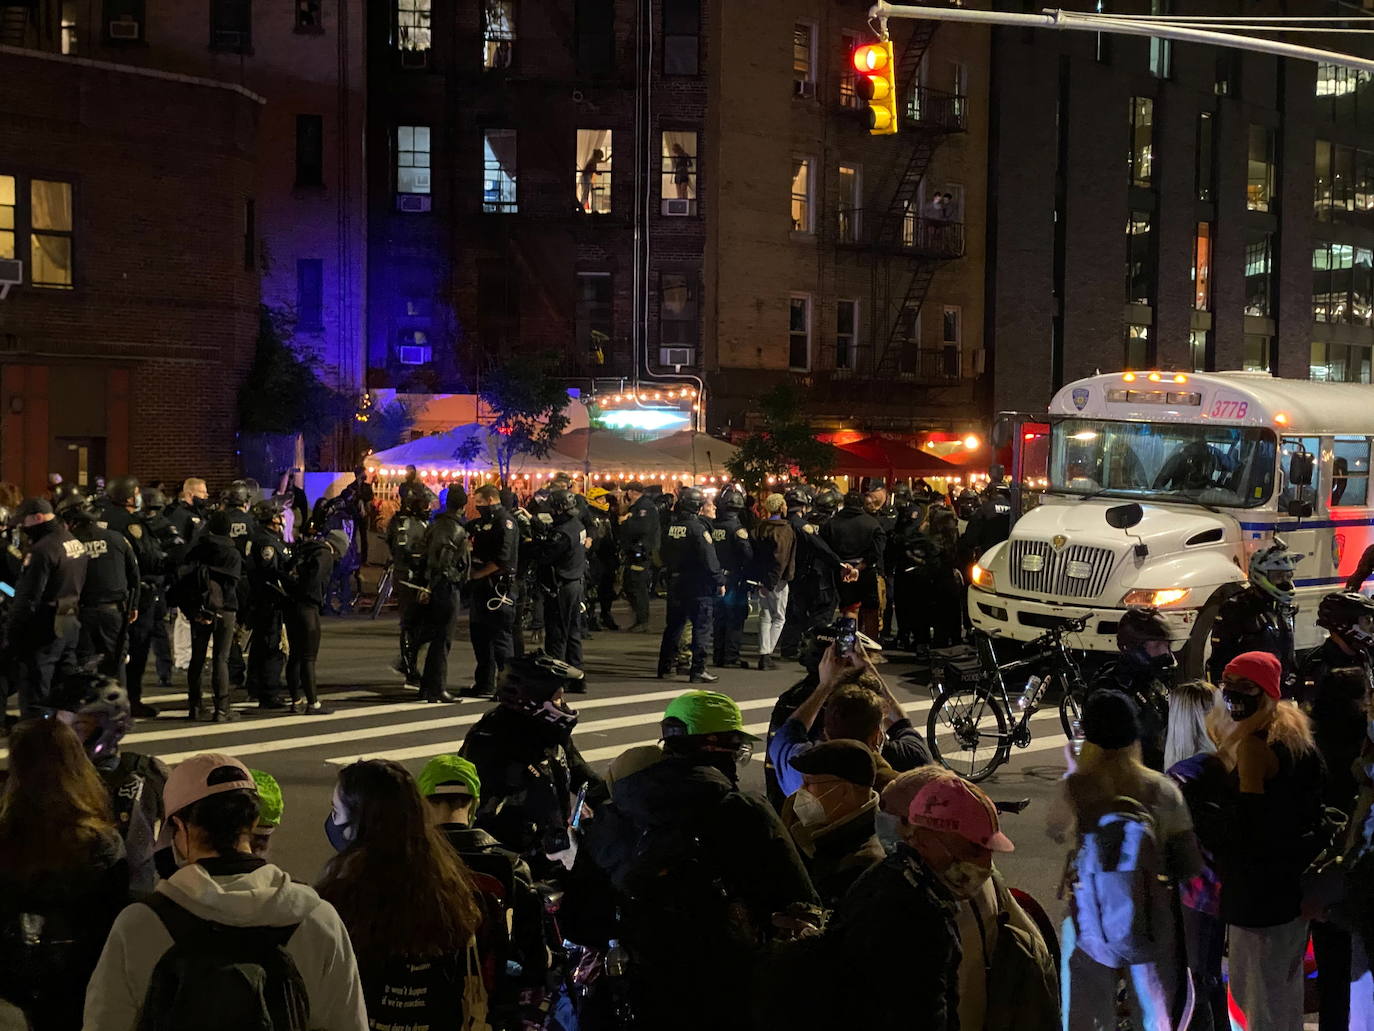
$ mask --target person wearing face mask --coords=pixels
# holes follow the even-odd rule
[[[1230,660],[1223,674],[1223,709],[1213,713],[1212,733],[1228,775],[1229,792],[1222,813],[1225,845],[1216,852],[1216,867],[1221,883],[1220,912],[1228,927],[1231,998],[1245,1016],[1249,1031],[1284,1031],[1302,1026],[1304,993],[1302,958],[1310,931],[1303,909],[1302,874],[1327,843],[1321,840],[1323,816],[1321,801],[1324,771],[1309,718],[1293,703],[1281,700],[1281,664],[1273,654],[1250,651]]]
[[[1140,744],[1144,763],[1151,769],[1162,772],[1164,765],[1164,751],[1168,714],[1168,693],[1178,664],[1173,653],[1170,625],[1155,607],[1130,607],[1120,618],[1117,629],[1118,659],[1104,664],[1089,684],[1089,694],[1102,690],[1116,690],[1129,696],[1137,707],[1141,733]]]
[[[1276,655],[1282,663],[1285,695],[1292,695],[1292,681],[1297,669],[1294,645],[1294,622],[1296,614],[1294,579],[1296,567],[1304,556],[1290,552],[1282,540],[1276,538],[1272,544],[1255,552],[1249,560],[1248,586],[1222,603],[1218,610],[1211,634],[1211,652],[1207,664],[1208,675],[1213,683],[1219,683],[1226,665],[1235,656],[1248,651],[1265,651]]]
[[[471,543],[469,622],[470,635],[475,656],[474,684],[462,694],[489,697],[495,692],[497,676],[514,653],[516,581],[520,535],[515,519],[501,503],[501,492],[494,484],[484,484],[474,491],[477,516],[466,527]]]
[[[823,906],[833,909],[859,876],[886,856],[875,832],[875,821],[879,800],[874,788],[876,765],[872,750],[858,741],[834,740],[819,744],[797,757],[792,766],[803,775],[803,786],[786,801],[781,817],[804,861]]]
[[[571,859],[573,802],[585,785],[589,804],[605,799],[604,784],[582,757],[571,736],[579,715],[564,697],[569,682],[582,676],[581,670],[538,652],[508,661],[497,694],[498,703],[468,731],[459,753],[475,766],[483,789],[474,823],[526,858],[537,875],[552,871],[555,855]]]
[[[46,499],[27,498],[14,513],[29,547],[9,610],[5,630],[5,657],[14,666],[11,683],[17,682],[21,717],[36,715],[49,704],[53,685],[75,670],[80,631],[78,612],[88,564],[86,549],[54,515],[52,506]]]
[[[321,1031],[364,1031],[368,1024],[354,950],[337,910],[313,890],[251,852],[251,838],[260,813],[259,793],[249,770],[240,760],[224,754],[200,754],[184,760],[171,771],[164,794],[168,814],[158,841],[171,847],[178,869],[148,897],[124,909],[116,919],[86,992],[84,1031],[131,1031],[139,1027],[255,1027],[270,998],[303,1008],[304,1026]],[[267,974],[261,982],[246,984],[237,972],[244,965],[258,965]],[[223,958],[226,942],[233,941],[234,968]]]
[[[165,515],[183,544],[173,554],[173,579],[187,552],[203,529],[208,515],[208,490],[204,479],[191,477],[184,480],[176,500],[165,511]],[[191,649],[190,621],[172,605],[173,623],[171,638],[173,666],[183,671],[187,668]]]
[[[1187,1026],[1193,1007],[1193,995],[1175,886],[1203,869],[1187,803],[1173,781],[1141,763],[1141,734],[1135,701],[1120,691],[1101,690],[1090,695],[1083,713],[1084,741],[1079,756],[1065,749],[1070,768],[1047,821],[1049,834],[1055,841],[1075,843],[1068,875],[1072,890],[1070,917],[1064,923],[1062,988],[1067,1031],[1115,1027],[1118,982],[1125,982],[1134,1026],[1142,1031],[1176,1031]],[[1145,843],[1139,850],[1112,847],[1120,842],[1138,840]],[[1142,921],[1149,927],[1148,941],[1135,934]],[[1119,924],[1109,924],[1109,917],[1125,913]],[[1100,870],[1092,864],[1104,855]],[[1107,862],[1121,864],[1107,871]]]

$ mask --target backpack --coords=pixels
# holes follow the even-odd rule
[[[1073,908],[1078,947],[1097,962],[1114,969],[1161,960],[1163,950],[1172,939],[1172,898],[1165,874],[1164,853],[1153,816],[1143,803],[1118,795],[1083,836],[1073,856]]]
[[[275,927],[241,927],[225,925],[197,917],[164,894],[155,893],[142,902],[155,912],[172,938],[172,945],[159,959],[151,975],[138,1026],[139,1031],[309,1031],[309,1003],[304,981],[286,946],[299,925]]]

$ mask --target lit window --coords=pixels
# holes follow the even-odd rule
[[[1266,126],[1250,125],[1249,130],[1247,173],[1247,208],[1257,211],[1270,211],[1273,193],[1275,165],[1275,135],[1272,129]]]
[[[1133,97],[1131,101],[1130,114],[1131,143],[1130,150],[1130,181],[1134,185],[1148,188],[1152,184],[1153,164],[1152,158],[1153,142],[1153,102],[1151,98]]]
[[[79,40],[77,16],[77,0],[63,0],[61,8],[60,23],[61,38],[60,42],[62,55],[72,55],[78,53]]]
[[[1254,371],[1271,372],[1272,337],[1262,334],[1245,334],[1242,365],[1243,371]]]
[[[1363,506],[1367,503],[1370,468],[1370,440],[1366,437],[1335,437],[1333,443],[1333,482],[1330,505]],[[1349,380],[1355,382],[1368,382],[1369,348],[1359,347],[1352,350],[1358,353],[1348,356],[1347,367],[1358,370],[1362,365],[1364,373],[1363,379],[1356,377]]]
[[[1244,311],[1246,315],[1268,317],[1272,312],[1272,254],[1273,246],[1272,233],[1250,230],[1247,235],[1245,258],[1246,303]]]
[[[1371,326],[1374,303],[1374,254],[1368,249],[1345,243],[1316,243],[1313,252],[1313,318],[1314,322]]]
[[[858,302],[854,300],[837,300],[837,307],[835,349],[835,369],[850,370],[856,368],[858,340],[857,336],[858,324]]]
[[[73,229],[72,192],[70,183],[53,181],[33,180],[30,188],[31,210],[31,281],[34,286],[71,289],[73,285],[73,269],[72,265]]]
[[[1128,220],[1127,231],[1127,291],[1126,300],[1129,304],[1152,305],[1155,286],[1155,250],[1152,229],[1151,214],[1146,211],[1132,211]]]
[[[853,62],[854,52],[859,44],[859,37],[853,32],[843,32],[842,37],[842,55],[839,88],[839,102],[842,107],[859,110],[863,105],[857,93],[857,80],[858,74]]]
[[[513,44],[515,40],[515,0],[483,0],[483,23],[484,67],[488,69],[503,69],[511,67],[513,54]]]
[[[16,255],[15,217],[16,211],[16,179],[12,176],[0,175],[0,259],[14,259]]]
[[[659,286],[660,291],[659,306],[660,345],[662,349],[674,348],[696,348],[699,334],[698,326],[697,273],[661,272]],[[682,364],[696,364],[694,359]],[[665,361],[660,364],[678,364]]]
[[[841,164],[838,169],[838,194],[839,206],[837,210],[839,242],[852,243],[858,241],[861,229],[862,207],[861,176],[859,167]]]
[[[812,189],[811,160],[807,158],[794,158],[791,193],[791,207],[792,231],[802,233],[809,233],[813,232],[812,207]]]
[[[1209,311],[1211,306],[1210,284],[1211,262],[1211,223],[1201,222],[1196,225],[1192,271],[1192,278],[1194,297],[1194,309],[1201,311]]]
[[[664,202],[664,212],[671,214],[695,214],[697,197],[697,133],[685,131],[666,131],[661,134],[661,195]]]
[[[432,185],[431,164],[431,129],[427,126],[399,126],[397,130],[397,192],[409,194],[430,194]]]
[[[1192,370],[1196,372],[1207,371],[1209,367],[1210,331],[1199,329],[1190,330],[1189,345]]]
[[[486,130],[484,137],[483,211],[490,213],[513,213],[518,210],[517,189],[517,135],[515,129]]]
[[[606,214],[612,211],[612,131],[599,129],[578,129],[577,134],[575,184],[579,210],[584,213],[595,214]]]
[[[811,299],[805,295],[797,295],[790,298],[789,311],[789,368],[798,371],[807,371],[810,367],[810,343]]]
[[[427,333],[423,330],[413,329],[407,329],[400,333],[397,351],[397,359],[399,364],[410,365],[422,365],[429,364],[432,359],[432,350]]]
[[[431,47],[431,0],[397,0],[396,14],[397,24],[397,45],[401,50],[428,51]]]

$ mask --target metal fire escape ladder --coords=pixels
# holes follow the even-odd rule
[[[13,47],[24,47],[27,41],[27,30],[33,10],[32,6],[27,4],[6,4],[0,7],[0,44]]]

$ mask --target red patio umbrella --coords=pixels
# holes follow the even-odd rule
[[[959,467],[939,457],[908,446],[899,442],[876,437],[868,437],[848,444],[835,445],[840,456],[837,470],[852,476],[866,477],[911,478],[926,476],[959,476],[961,472]]]

